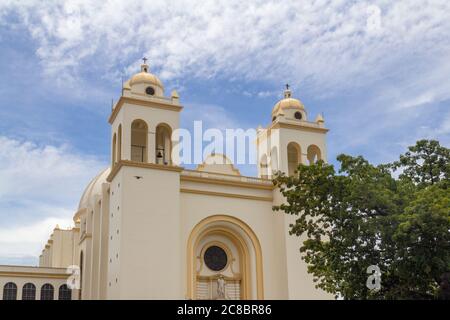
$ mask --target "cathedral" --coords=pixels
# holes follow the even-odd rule
[[[273,206],[283,203],[283,196],[270,180],[273,172],[281,171],[292,175],[299,163],[308,164],[320,159],[326,160],[326,129],[321,115],[310,121],[304,106],[287,87],[283,98],[274,105],[267,127],[258,129],[256,139],[257,177],[243,176],[227,156],[213,153],[194,169],[184,169],[172,151],[179,142],[177,135],[172,134],[178,127],[183,108],[177,91],[166,94],[163,84],[144,61],[140,71],[123,84],[121,96],[113,107],[108,120],[111,127],[111,162],[109,167],[98,173],[86,187],[73,217],[73,228],[67,229],[55,228],[44,247],[39,260],[39,267],[19,266],[0,266],[0,299],[48,300],[55,299],[276,299],[330,299],[332,296],[316,288],[299,251],[301,238],[289,235],[289,225],[294,220],[291,216],[271,210]]]

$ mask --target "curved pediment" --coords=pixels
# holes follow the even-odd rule
[[[208,172],[223,174],[231,175],[240,176],[239,169],[235,168],[233,164],[229,158],[222,154],[212,154],[207,156],[203,163],[199,165],[196,169],[197,171]]]

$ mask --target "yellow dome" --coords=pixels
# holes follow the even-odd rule
[[[284,93],[284,98],[276,103],[272,111],[272,116],[278,115],[278,114],[282,113],[283,109],[294,109],[305,110],[303,103],[299,100],[291,97],[291,92],[288,88]]]
[[[162,89],[164,88],[162,83],[158,77],[147,71],[149,71],[148,65],[142,63],[141,68],[141,72],[138,73],[132,76],[130,80],[126,82],[130,86],[134,86],[132,85],[143,83],[160,87]]]

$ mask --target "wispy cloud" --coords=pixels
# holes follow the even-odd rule
[[[71,219],[77,208],[79,199],[84,188],[88,182],[104,165],[94,157],[85,155],[79,154],[66,145],[57,146],[47,145],[39,145],[29,141],[21,141],[0,135],[0,218],[1,222],[0,233],[0,263],[6,263],[17,260],[36,263],[37,262],[29,257],[37,257],[54,227],[58,224],[62,227],[71,227]]]
[[[95,157],[79,153],[66,144],[51,145],[60,141],[71,141],[83,146],[92,145],[92,150],[104,150],[109,134],[94,121],[74,116],[79,105],[91,110],[108,110],[111,96],[119,92],[120,78],[136,72],[143,54],[149,58],[152,71],[160,75],[168,88],[175,86],[182,95],[182,102],[185,106],[181,119],[183,126],[190,127],[193,120],[202,120],[205,128],[257,127],[259,121],[270,121],[270,109],[282,92],[281,85],[287,82],[293,86],[295,95],[304,101],[311,119],[318,111],[325,111],[326,125],[332,129],[328,135],[329,161],[338,153],[361,153],[373,161],[390,161],[418,138],[438,138],[444,143],[450,143],[450,115],[448,108],[450,97],[450,61],[447,56],[450,51],[450,3],[446,0],[349,1],[229,0],[208,1],[176,0],[128,0],[19,1],[5,0],[0,2],[0,27],[7,30],[25,30],[30,35],[21,42],[35,55],[39,68],[24,55],[20,60],[11,52],[2,68],[2,102],[0,115],[8,119],[0,127],[10,137],[0,136],[0,249],[0,254],[12,259],[15,251],[21,256],[33,255],[56,221],[70,220],[85,184],[105,165]],[[196,101],[193,82],[210,84],[213,89],[201,95],[211,96],[212,104]],[[99,138],[86,145],[83,130]],[[9,38],[0,30],[0,41]],[[46,140],[43,145],[35,142],[41,138]],[[80,124],[75,127],[72,122],[75,117]],[[226,98],[227,94],[233,95],[235,100]],[[65,101],[77,103],[69,107]],[[235,97],[242,94],[242,103]],[[54,107],[42,108],[52,102]],[[56,109],[62,113],[55,118]]]
[[[101,71],[105,76],[116,74],[117,65],[123,65],[122,72],[129,74],[135,70],[143,53],[147,55],[152,65],[164,79],[178,79],[188,76],[207,78],[221,76],[229,78],[242,77],[247,79],[288,80],[296,84],[307,81],[323,88],[337,87],[346,88],[377,80],[385,72],[386,77],[392,65],[404,61],[406,57],[425,55],[444,55],[448,54],[450,21],[447,16],[450,9],[450,3],[444,0],[422,1],[401,0],[393,2],[379,1],[263,1],[245,2],[234,0],[208,2],[179,0],[171,2],[152,0],[148,1],[77,1],[55,2],[51,1],[5,2],[0,7],[0,12],[16,13],[24,21],[38,45],[37,53],[47,74],[58,77],[62,82],[69,81],[83,72]]]

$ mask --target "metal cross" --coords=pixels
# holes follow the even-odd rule
[[[286,84],[286,89],[289,90],[289,84]]]
[[[149,60],[145,57],[142,58],[142,59],[144,63],[145,65],[147,60]]]

